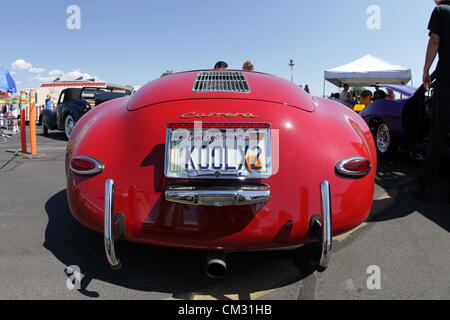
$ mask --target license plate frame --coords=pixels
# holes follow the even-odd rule
[[[265,179],[272,176],[271,125],[266,123],[171,123],[167,125],[164,173],[167,178],[188,179]],[[203,157],[209,160],[202,162]],[[219,131],[223,141],[219,139]],[[219,148],[222,143],[222,149]]]

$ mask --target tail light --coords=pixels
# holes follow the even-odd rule
[[[78,175],[88,176],[97,174],[103,171],[104,169],[104,165],[99,161],[91,157],[83,156],[79,156],[72,159],[71,162],[70,168],[72,172]]]
[[[370,161],[362,157],[352,157],[342,160],[336,164],[336,168],[337,172],[345,176],[354,177],[363,177],[367,175],[370,171],[372,166]]]

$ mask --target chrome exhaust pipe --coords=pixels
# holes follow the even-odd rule
[[[206,273],[210,278],[214,279],[218,279],[222,278],[226,275],[227,269],[226,259],[226,255],[225,251],[209,251],[208,254],[206,268]]]
[[[104,244],[106,256],[108,261],[110,265],[113,270],[121,270],[121,263],[117,257],[115,249],[114,219],[114,180],[107,180],[105,184],[105,188],[104,225]]]

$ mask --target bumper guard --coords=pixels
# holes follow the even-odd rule
[[[114,181],[110,179],[105,182],[105,190],[104,223],[104,243],[106,255],[108,261],[110,265],[113,270],[118,270],[121,268],[121,264],[116,254],[115,247],[114,219]]]
[[[331,198],[330,185],[328,181],[324,181],[321,185],[321,198],[322,204],[321,227],[321,246],[322,244],[321,258],[318,266],[324,269],[328,267],[332,252],[332,219]]]

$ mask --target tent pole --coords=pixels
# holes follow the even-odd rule
[[[326,80],[324,76],[324,78],[323,93],[323,98],[325,98],[325,92]]]

